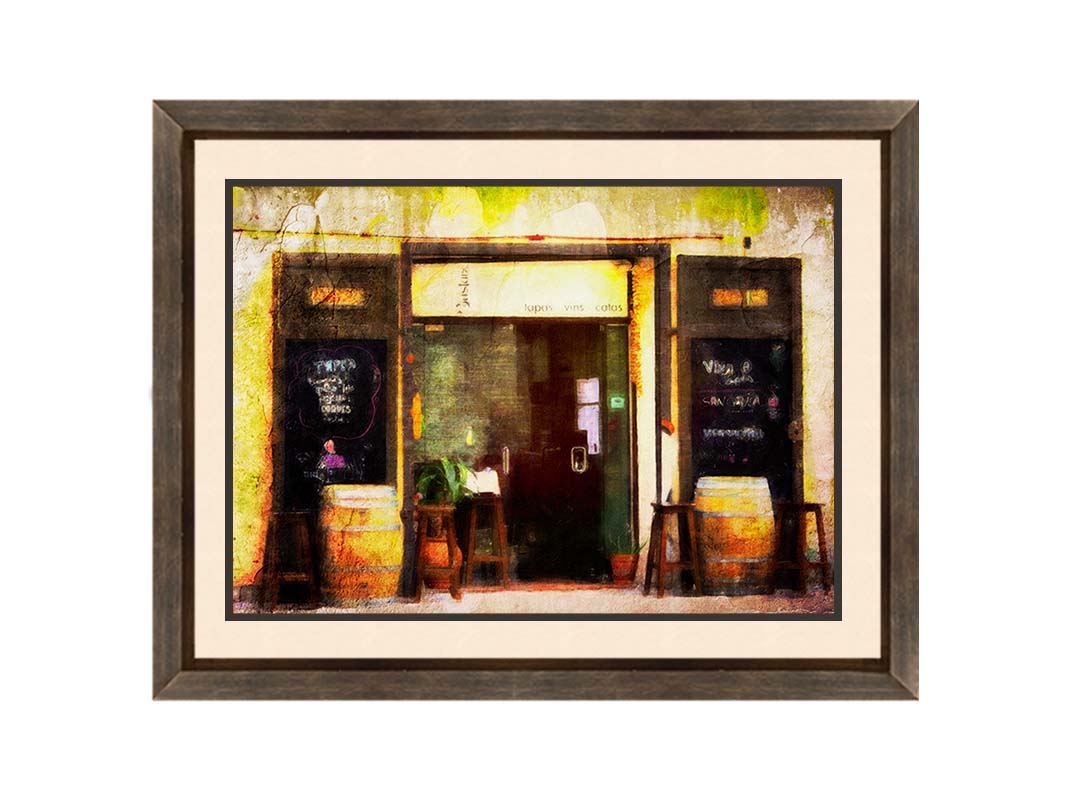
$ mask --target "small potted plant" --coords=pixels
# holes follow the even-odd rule
[[[614,586],[621,587],[632,585],[635,580],[639,556],[645,545],[637,542],[627,530],[619,533],[608,542]]]
[[[470,495],[467,485],[470,470],[463,462],[446,457],[416,465],[415,474],[416,502],[422,504],[457,504],[465,497]]]
[[[467,486],[469,469],[463,462],[446,457],[418,464],[415,469],[415,500],[417,505],[450,505],[454,506],[471,493]],[[425,546],[424,554],[426,566],[446,568],[449,564],[448,542],[443,538],[429,538]],[[426,584],[432,588],[448,588],[449,580],[438,576],[427,576]],[[462,561],[462,552],[457,550],[453,557],[458,561]]]

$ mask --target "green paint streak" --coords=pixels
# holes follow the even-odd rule
[[[768,221],[768,202],[764,187],[725,187],[703,187],[698,189],[692,203],[693,210],[701,217],[711,220],[714,226],[725,226],[737,220],[746,236],[756,235],[764,229]]]
[[[527,201],[533,187],[515,186],[481,186],[473,187],[481,202],[485,224],[488,229],[492,229],[512,214],[519,205]]]

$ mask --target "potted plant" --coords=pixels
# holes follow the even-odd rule
[[[640,551],[646,546],[635,541],[628,529],[611,538],[608,544],[610,554],[609,559],[611,564],[614,586],[623,587],[631,585],[635,581]]]
[[[470,470],[463,462],[446,457],[442,457],[433,461],[425,462],[415,466],[415,477],[416,501],[421,504],[457,504],[465,497],[470,495],[467,485]]]
[[[469,475],[469,469],[463,462],[446,457],[419,464],[415,469],[415,498],[417,505],[455,505],[471,494],[466,485]],[[427,539],[423,553],[426,565],[433,567],[447,567],[450,563],[447,540],[441,537]],[[449,580],[438,576],[427,576],[426,584],[433,588],[448,588]],[[462,560],[462,552],[457,549],[453,556],[457,564]]]

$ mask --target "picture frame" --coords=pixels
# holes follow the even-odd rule
[[[159,699],[914,699],[918,697],[918,102],[910,101],[551,102],[325,101],[274,102],[158,101],[153,105],[153,346],[154,350],[153,647],[153,696]],[[194,151],[197,140],[236,139],[260,140],[585,140],[875,140],[880,147],[881,360],[880,657],[873,659],[589,659],[302,659],[196,658],[193,651],[194,511],[194,366],[199,346],[194,337]]]

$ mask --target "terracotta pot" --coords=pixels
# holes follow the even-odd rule
[[[632,585],[635,579],[638,563],[638,554],[622,554],[610,556],[614,585],[622,587]]]
[[[443,539],[431,539],[426,542],[424,553],[424,562],[427,566],[436,567],[448,567],[449,563],[448,552],[448,542]],[[449,578],[439,573],[425,576],[424,582],[427,587],[438,589],[449,589]],[[457,563],[462,565],[462,552],[457,548],[456,555]]]

